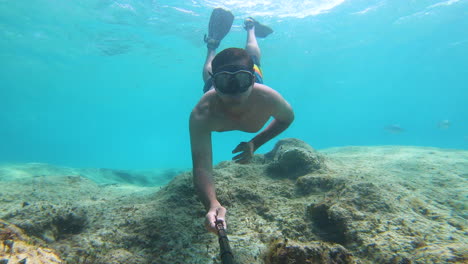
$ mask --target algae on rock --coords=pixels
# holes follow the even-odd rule
[[[264,155],[257,154],[250,164],[241,165],[230,161],[220,162],[213,171],[218,198],[227,209],[228,234],[235,257],[239,264],[286,263],[342,263],[383,264],[406,263],[420,264],[433,263],[467,263],[466,219],[468,151],[446,150],[431,148],[388,146],[382,147],[355,147],[335,148],[317,151],[298,139],[280,140],[272,151]],[[17,165],[14,170],[19,178],[15,180],[13,173],[0,179],[0,216],[23,229],[29,236],[54,249],[69,263],[80,263],[91,260],[96,264],[145,263],[162,264],[185,263],[220,263],[217,237],[205,231],[203,224],[206,212],[195,193],[190,172],[180,174],[164,187],[144,187],[124,184],[98,185],[86,178],[87,172],[77,170],[80,176],[57,175],[57,170],[48,174],[36,164],[41,177],[30,177]],[[0,169],[0,174],[5,171],[14,171],[4,167]],[[132,178],[132,174],[126,171],[125,178]],[[32,166],[26,166],[29,173]]]

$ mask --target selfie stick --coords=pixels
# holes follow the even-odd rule
[[[220,252],[221,259],[223,264],[234,264],[234,258],[230,247],[228,238],[225,231],[223,224],[223,220],[216,220],[215,224],[218,231],[218,235],[220,248]]]

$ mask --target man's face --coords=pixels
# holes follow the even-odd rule
[[[248,90],[242,93],[234,94],[225,94],[218,92],[217,93],[223,102],[225,104],[228,106],[237,106],[241,105],[246,102],[249,97],[252,90],[253,85],[249,87]]]
[[[217,93],[220,97],[225,103],[234,105],[243,103],[249,96],[253,86],[255,79],[253,72],[253,70],[241,64],[232,64],[230,65],[225,65],[216,70],[212,76],[213,80],[213,84]]]

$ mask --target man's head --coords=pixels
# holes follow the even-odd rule
[[[244,94],[248,95],[247,92],[254,83],[255,78],[254,77],[253,62],[250,56],[244,49],[234,48],[228,48],[217,54],[212,62],[212,75],[214,87],[218,93],[228,96],[237,96]]]
[[[244,49],[238,48],[227,48],[217,54],[211,63],[213,74],[216,74],[223,66],[230,65],[241,65],[246,67],[249,71],[253,72],[253,62],[250,56]]]

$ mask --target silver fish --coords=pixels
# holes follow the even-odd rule
[[[399,124],[393,124],[391,125],[385,126],[384,129],[389,132],[394,134],[398,134],[404,132],[405,132],[405,128],[404,130]]]
[[[439,122],[438,121],[437,127],[440,129],[447,129],[451,126],[451,122],[448,120],[443,120]]]

